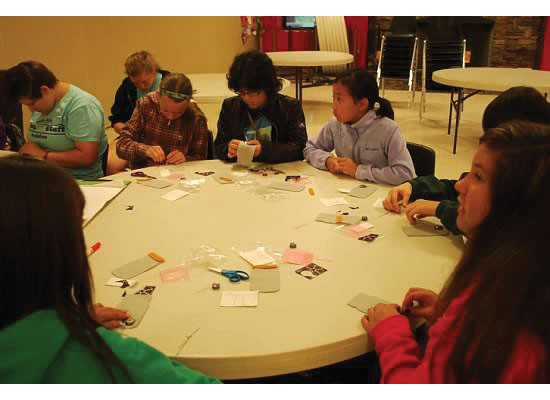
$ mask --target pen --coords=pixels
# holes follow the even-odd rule
[[[97,242],[88,249],[87,250],[87,255],[88,257],[92,255],[94,253],[101,247],[101,243],[99,242]]]

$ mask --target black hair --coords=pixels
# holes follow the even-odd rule
[[[236,56],[227,74],[228,88],[236,92],[244,89],[249,90],[264,90],[270,99],[282,88],[282,84],[280,80],[277,76],[275,68],[272,61],[265,53],[255,50],[245,52],[241,53]]]
[[[6,95],[10,98],[14,98],[18,100],[23,97],[27,97],[34,100],[42,97],[41,87],[46,86],[49,88],[54,88],[58,81],[55,75],[42,63],[34,61],[25,61],[7,70],[7,72],[4,78],[7,81],[0,85],[1,87],[5,87]]]
[[[508,89],[493,99],[485,109],[482,120],[482,126],[484,131],[490,128],[494,128],[505,122],[512,120],[518,120],[527,121],[545,124],[550,124],[550,105],[541,93],[531,87],[519,86]]]
[[[365,98],[368,100],[368,110],[375,109],[376,115],[382,117],[394,119],[394,111],[390,102],[386,99],[379,96],[379,89],[375,78],[365,70],[361,69],[351,69],[338,74],[334,82],[345,86],[349,91],[351,96],[356,102]],[[375,103],[379,103],[379,108],[375,108]]]

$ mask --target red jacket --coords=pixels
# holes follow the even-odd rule
[[[434,347],[463,306],[469,295],[469,290],[451,302],[444,314],[431,327],[429,331],[429,339],[424,356],[421,357],[418,345],[413,336],[407,318],[400,315],[390,317],[378,323],[369,335],[374,342],[378,354],[382,373],[381,383],[450,383],[445,376],[445,366],[459,331],[453,332],[446,346],[439,347],[434,354]],[[523,330],[517,340],[510,360],[503,372],[501,383],[536,383],[540,367],[546,359],[546,351],[540,340],[530,332]]]

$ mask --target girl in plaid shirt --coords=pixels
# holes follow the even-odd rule
[[[131,117],[116,143],[117,154],[120,158],[128,160],[131,169],[161,164],[179,164],[186,161],[203,160],[207,158],[208,131],[206,117],[197,104],[191,101],[193,89],[190,80],[182,73],[173,73],[168,75],[162,80],[159,90],[151,93],[139,100]]]

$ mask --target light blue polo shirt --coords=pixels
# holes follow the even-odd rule
[[[55,105],[50,114],[43,114],[39,112],[32,112],[29,131],[29,141],[36,144],[45,149],[55,152],[69,151],[75,148],[75,141],[84,142],[99,142],[97,160],[91,165],[86,167],[64,168],[77,179],[96,179],[103,176],[101,160],[103,154],[107,147],[107,139],[104,127],[104,113],[103,108],[97,98],[75,86],[71,84],[67,92]]]

